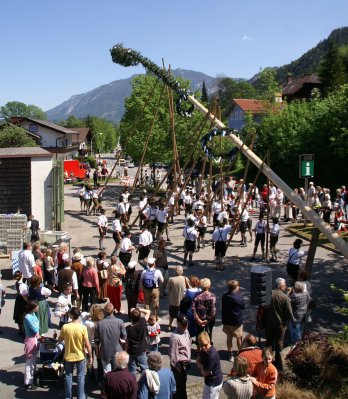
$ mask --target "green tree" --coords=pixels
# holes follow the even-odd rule
[[[24,103],[16,101],[11,101],[13,102],[8,102],[0,108],[0,116],[4,118],[7,122],[13,117],[24,117],[42,120],[47,120],[47,116],[42,109],[34,105],[27,105]]]
[[[86,127],[86,124],[84,120],[79,119],[72,115],[71,115],[64,121],[60,122],[60,125],[69,128],[81,128]]]
[[[321,79],[323,86],[323,91],[326,96],[331,92],[337,90],[345,81],[344,65],[343,60],[340,56],[338,48],[333,41],[330,41],[328,45],[328,50],[319,68],[319,75]]]
[[[35,141],[29,137],[25,129],[12,125],[8,125],[3,127],[0,131],[0,148],[19,147],[35,147],[36,145]]]
[[[276,79],[276,75],[275,70],[269,67],[262,70],[259,75],[255,84],[255,88],[257,92],[257,95],[259,99],[267,100],[273,102],[275,101],[275,94],[282,91],[281,90],[280,86]]]
[[[313,153],[315,157],[315,179],[320,185],[334,189],[340,186],[346,178],[345,165],[348,154],[348,84],[341,87],[337,92],[333,93],[326,98],[308,102],[295,102],[290,104],[281,111],[272,113],[265,117],[257,129],[258,136],[257,143],[257,151],[262,157],[269,147],[271,154],[271,164],[273,170],[289,184],[294,186],[303,185],[303,181],[297,178],[298,156],[303,153]]]
[[[154,90],[156,78],[150,74],[136,76],[132,81],[132,94],[125,102],[125,111],[120,126],[121,145],[125,150],[134,160],[139,161],[143,152],[145,143],[151,127],[156,109],[157,104],[159,100],[163,86],[160,82]],[[159,106],[157,119],[154,125],[149,142],[147,151],[144,159],[145,163],[160,162],[168,163],[173,161],[173,142],[170,121],[167,93],[166,88]],[[190,149],[196,127],[201,119],[201,113],[195,112],[191,118],[184,118],[175,114],[175,128],[178,152],[181,159],[185,158]],[[188,82],[180,79],[181,87],[188,87]],[[150,96],[150,99],[143,111],[144,105]],[[176,95],[174,95],[174,103],[176,100]],[[203,130],[203,135],[208,131]],[[183,108],[188,105],[182,104]],[[199,155],[204,155],[201,151]]]
[[[84,122],[86,127],[89,127],[91,130],[91,135],[93,138],[92,144],[94,152],[106,152],[111,150],[115,148],[118,137],[117,129],[113,123],[108,121],[104,119],[89,115],[86,117]]]
[[[207,104],[209,100],[208,99],[208,93],[206,87],[205,81],[204,80],[202,86],[202,90],[201,101],[206,104]]]

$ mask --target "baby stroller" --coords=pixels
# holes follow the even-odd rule
[[[42,367],[37,371],[36,375],[37,385],[42,386],[40,387],[47,386],[52,383],[62,383],[63,379],[64,369],[64,346],[62,343],[58,344],[56,339],[50,338],[45,338],[39,343],[39,348],[40,362],[42,362]]]

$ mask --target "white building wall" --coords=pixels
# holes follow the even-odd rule
[[[48,229],[52,229],[52,161],[52,157],[38,157],[36,158],[31,158],[31,185],[32,189],[31,198],[31,203],[32,213],[39,222],[41,230]]]

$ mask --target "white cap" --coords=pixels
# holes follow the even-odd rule
[[[137,263],[136,261],[130,261],[128,264],[128,268],[132,269],[133,267],[134,269]]]
[[[155,264],[156,260],[156,259],[152,257],[153,258],[148,258],[148,262],[146,262],[150,265],[151,265]]]

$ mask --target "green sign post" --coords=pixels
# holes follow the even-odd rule
[[[305,179],[305,198],[307,202],[308,188],[308,178],[313,177],[314,175],[314,154],[303,154],[299,155],[299,177]]]
[[[314,175],[314,154],[301,154],[299,157],[299,176],[300,178],[304,178],[313,177]]]

